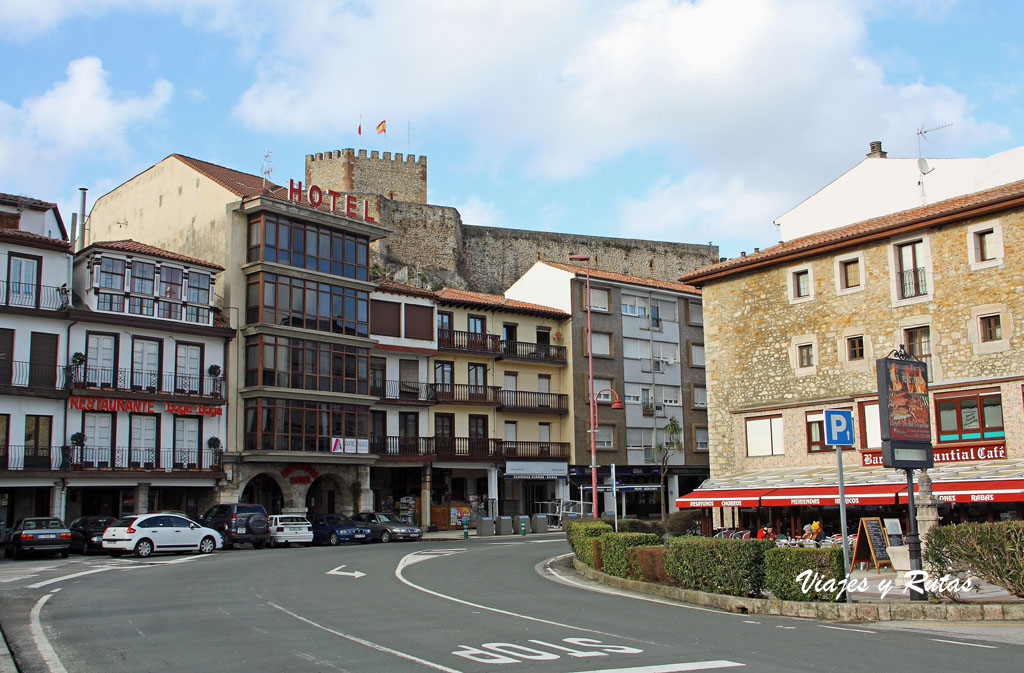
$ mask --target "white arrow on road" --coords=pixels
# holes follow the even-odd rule
[[[326,574],[331,575],[352,576],[350,577],[359,578],[365,576],[365,573],[358,571],[343,571],[341,570],[347,566],[345,565],[341,565],[327,572]]]

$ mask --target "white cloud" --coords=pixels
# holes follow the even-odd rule
[[[505,215],[495,203],[486,201],[476,196],[471,196],[462,203],[449,204],[458,210],[463,223],[478,226],[500,227],[507,226]]]
[[[157,79],[145,96],[115,98],[108,81],[109,75],[98,58],[86,57],[69,62],[65,79],[54,84],[40,96],[22,101],[18,108],[0,100],[0,180],[14,183],[24,190],[33,190],[44,195],[51,190],[56,176],[64,174],[79,162],[112,158],[124,161],[131,158],[132,151],[128,135],[136,126],[154,119],[167,105],[173,94],[173,86],[165,79]],[[16,160],[20,157],[33,157],[31,162]]]

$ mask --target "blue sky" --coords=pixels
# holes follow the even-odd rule
[[[984,156],[1023,144],[1024,50],[1018,36],[1024,2],[936,1],[783,2],[774,0],[486,2],[270,2],[118,0],[0,0],[0,190],[58,202],[67,223],[77,206],[78,186],[89,187],[89,201],[174,152],[258,174],[266,147],[273,151],[274,182],[302,179],[305,154],[352,147],[428,156],[429,202],[458,208],[467,224],[717,244],[725,257],[778,242],[772,220],[863,159],[870,140],[881,140],[891,156],[917,156],[916,129],[954,125],[927,135],[923,154],[932,157]],[[386,117],[387,140],[372,129]]]

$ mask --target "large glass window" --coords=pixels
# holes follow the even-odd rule
[[[369,394],[369,357],[367,348],[268,335],[246,337],[247,356],[246,386],[262,385],[305,390],[314,390],[354,394]]]
[[[245,400],[244,450],[281,450],[319,452],[330,452],[332,438],[369,438],[369,408],[362,406],[299,400],[260,398]]]
[[[210,301],[210,275],[208,274],[191,271],[188,276],[188,280],[186,298],[188,302],[199,304],[209,305]]]
[[[273,262],[359,280],[368,280],[369,274],[368,259],[368,238],[276,215],[261,213],[250,218],[248,260]]]
[[[953,442],[1004,438],[1003,415],[1000,393],[982,395],[976,394],[955,399],[943,399],[936,402],[938,421],[938,442]]]
[[[154,294],[155,271],[155,267],[154,263],[136,261],[132,263],[131,271],[130,291],[150,295]]]
[[[747,456],[761,456],[780,455],[784,454],[783,425],[783,420],[781,416],[752,418],[746,420]]]
[[[160,277],[159,296],[168,299],[182,299],[182,270],[177,268],[165,266],[161,268]]]
[[[125,284],[125,264],[124,260],[109,258],[103,258],[100,263],[100,267],[98,283],[99,287],[120,290],[124,290]]]
[[[262,322],[354,336],[369,336],[369,294],[365,291],[324,283],[292,278],[275,274],[258,274],[249,278],[247,293],[247,323]]]

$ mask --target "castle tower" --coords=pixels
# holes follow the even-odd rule
[[[427,157],[395,153],[393,160],[390,152],[384,152],[381,157],[376,150],[367,155],[367,150],[358,150],[358,156],[353,148],[346,149],[306,155],[305,176],[307,185],[316,184],[325,189],[330,188],[345,193],[378,194],[395,201],[425,204],[427,200]]]

